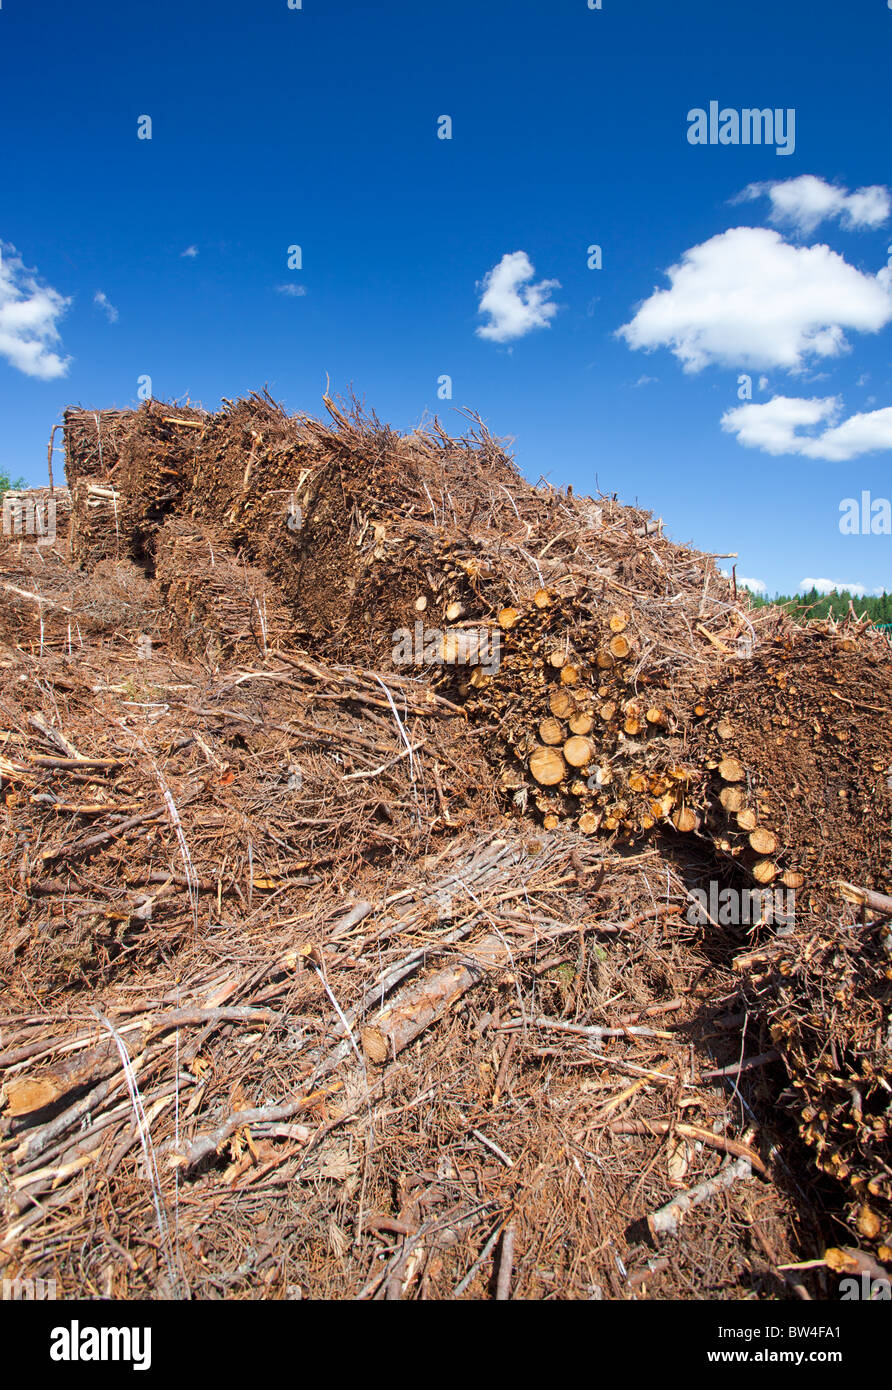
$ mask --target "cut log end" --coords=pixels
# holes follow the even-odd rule
[[[570,766],[578,768],[587,765],[592,759],[594,750],[589,740],[584,737],[574,736],[567,740],[564,746],[563,753],[564,758]]]
[[[720,804],[729,815],[745,811],[745,794],[741,788],[732,786],[723,787],[719,795]]]
[[[541,786],[553,786],[559,784],[563,779],[566,773],[566,765],[562,756],[554,747],[542,746],[535,749],[530,757],[529,763],[530,773]]]
[[[747,838],[752,849],[762,856],[767,857],[775,853],[778,843],[776,835],[772,832],[764,828],[754,828]]]
[[[566,689],[554,689],[549,696],[549,707],[552,714],[559,719],[566,719],[575,712],[575,703],[572,697]]]

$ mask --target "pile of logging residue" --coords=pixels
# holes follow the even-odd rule
[[[217,412],[150,401],[136,411],[65,412],[71,523],[54,538],[13,535],[0,541],[0,895],[0,1269],[5,1277],[54,1277],[64,1296],[248,1298],[832,1298],[840,1271],[892,1259],[892,1195],[887,1157],[892,1089],[892,752],[892,648],[866,621],[797,625],[778,609],[754,607],[708,556],[673,543],[647,511],[529,483],[478,419],[456,440],[434,421],[404,437],[356,408],[327,401],[328,420],[289,416],[264,394]]]

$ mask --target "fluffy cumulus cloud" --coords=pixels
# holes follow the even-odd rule
[[[503,343],[519,339],[535,329],[548,326],[559,309],[549,298],[553,289],[561,287],[558,280],[544,280],[532,284],[535,269],[524,251],[505,254],[497,265],[487,273],[479,287],[482,291],[478,312],[488,316],[488,321],[476,329],[480,337],[499,343]]]
[[[801,370],[807,359],[833,357],[848,349],[844,331],[877,332],[892,319],[892,270],[884,266],[876,276],[860,272],[827,246],[795,247],[772,229],[740,227],[724,232],[685,252],[681,261],[667,270],[671,288],[655,291],[618,332],[631,348],[650,350],[667,346],[691,373],[713,364],[736,368]]]
[[[114,323],[118,321],[119,315],[118,309],[111,303],[106,295],[103,291],[99,290],[94,295],[94,304],[104,311],[110,323]]]
[[[848,592],[857,597],[864,597],[868,592],[867,587],[859,583],[822,578],[806,577],[799,582],[799,592],[807,593],[814,589],[820,594],[824,595],[834,592]],[[883,591],[875,588],[872,592],[879,596]]]
[[[0,356],[24,374],[48,381],[66,375],[70,359],[62,357],[55,349],[60,342],[58,323],[72,302],[50,286],[41,283],[35,271],[26,268],[13,246],[0,242]]]
[[[721,419],[722,429],[736,436],[742,445],[774,455],[793,454],[824,461],[843,462],[873,452],[892,449],[892,407],[860,413],[841,419],[843,405],[839,397],[813,398],[809,399],[778,396],[765,403],[749,403],[727,411]]]
[[[889,219],[892,206],[889,190],[881,185],[863,187],[852,192],[811,175],[803,175],[793,179],[749,185],[735,202],[767,196],[771,203],[770,220],[776,224],[792,226],[798,233],[809,234],[824,220],[837,220],[851,228],[874,229],[884,224]]]
[[[199,253],[198,247],[193,244],[184,249],[180,254],[180,257],[193,259],[197,257]]]

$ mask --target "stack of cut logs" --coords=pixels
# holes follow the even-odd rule
[[[479,665],[459,687],[473,712],[498,719],[509,754],[500,773],[502,785],[522,807],[530,796],[549,829],[571,818],[584,833],[624,831],[636,835],[653,828],[658,821],[669,821],[681,832],[697,828],[700,818],[691,803],[700,801],[698,772],[684,762],[676,732],[679,724],[678,699],[656,686],[650,690],[647,672],[631,678],[636,640],[628,610],[616,609],[603,622],[586,613],[581,598],[539,588],[524,606],[505,606],[498,613],[502,647],[499,670],[487,672]]]
[[[754,787],[743,763],[735,756],[727,754],[708,761],[707,768],[712,774],[712,797],[709,822],[716,845],[721,851],[746,864],[758,884],[767,886],[779,878],[784,887],[793,890],[802,888],[805,876],[793,865],[794,847],[781,845],[778,834],[770,826],[772,808],[764,792]],[[727,721],[720,719],[714,728],[718,740],[732,739],[733,729]]]

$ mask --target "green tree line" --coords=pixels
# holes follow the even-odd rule
[[[759,607],[771,604],[785,608],[791,616],[801,621],[831,617],[843,617],[848,614],[850,603],[858,616],[865,615],[878,626],[892,625],[892,594],[885,592],[881,595],[858,597],[845,590],[821,594],[814,587],[809,591],[795,596],[777,595],[771,599],[753,595],[753,602]]]

